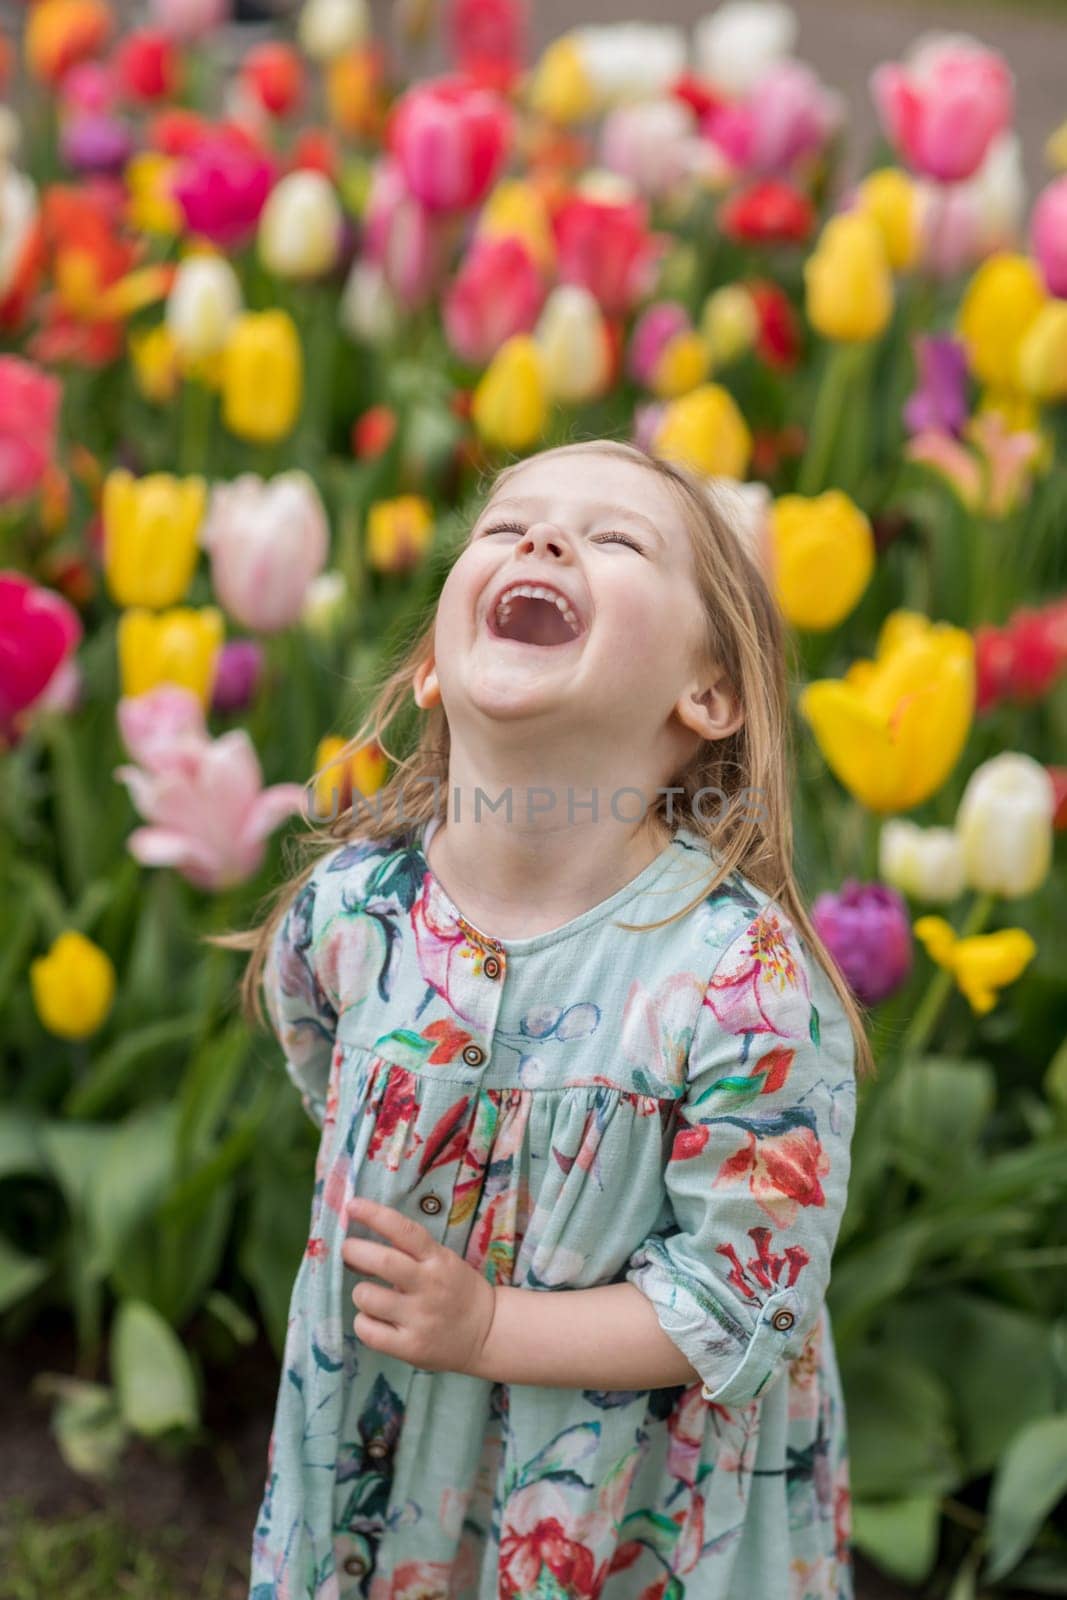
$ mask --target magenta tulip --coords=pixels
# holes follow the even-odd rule
[[[273,184],[275,175],[273,163],[262,153],[249,149],[230,138],[211,136],[196,143],[183,159],[171,187],[191,231],[206,238],[224,250],[237,248],[246,243],[254,233]]]
[[[507,102],[494,91],[454,77],[443,77],[414,85],[402,95],[391,112],[387,137],[388,146],[399,162],[409,189],[430,211],[465,211],[483,200],[507,158],[513,134],[513,117]]]
[[[912,972],[913,948],[907,904],[896,890],[879,882],[864,884],[848,878],[838,893],[827,892],[817,897],[811,911],[812,922],[860,1002],[868,1007],[879,1003],[900,988]]]
[[[448,264],[451,231],[442,218],[430,212],[410,191],[398,162],[383,158],[375,169],[364,220],[366,257],[381,269],[387,287],[400,306],[409,311],[421,308],[434,297]]]
[[[263,648],[257,641],[248,639],[226,641],[219,653],[212,692],[212,709],[220,714],[229,715],[245,711],[255,698],[263,671]]]
[[[0,505],[24,499],[38,489],[55,455],[57,426],[62,397],[62,385],[59,379],[14,355],[0,355]]]
[[[275,633],[297,623],[311,582],[324,568],[329,550],[329,530],[325,507],[309,474],[294,468],[267,482],[250,472],[214,486],[200,541],[210,551],[212,582],[219,600],[229,615],[246,628],[258,632]]]
[[[19,737],[22,717],[44,696],[77,647],[82,637],[82,624],[76,612],[61,595],[37,585],[21,573],[0,570],[0,735],[7,739]]]
[[[1063,175],[1046,186],[1035,203],[1031,224],[1033,248],[1047,288],[1052,295],[1067,298],[1067,175]]]
[[[205,732],[197,696],[171,684],[134,698],[121,699],[118,706],[120,732],[134,763],[116,768],[113,775],[127,786],[132,802],[147,826],[135,829],[127,841],[131,855],[144,866],[172,866],[197,888],[215,892],[248,880],[262,864],[269,835],[288,817],[305,810],[305,787],[291,782],[263,789],[261,765],[247,731],[237,728],[212,741]]]
[[[485,365],[504,341],[515,334],[528,333],[534,328],[547,292],[542,275],[525,244],[514,236],[477,238],[443,300],[443,320],[449,343],[460,358],[473,365]]]
[[[644,387],[651,387],[660,360],[666,347],[678,334],[691,331],[692,323],[686,308],[678,301],[661,301],[650,306],[638,317],[631,334],[628,355],[628,370],[637,383]]]
[[[905,65],[886,63],[877,68],[871,78],[871,89],[885,132],[914,171],[942,182],[955,182],[972,176],[981,165],[992,141],[1010,126],[1014,109],[1013,75],[1001,55],[963,36],[943,35],[920,48]]]

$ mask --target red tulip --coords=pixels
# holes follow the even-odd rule
[[[249,51],[240,68],[240,78],[250,95],[269,115],[280,119],[288,117],[302,105],[306,94],[306,75],[301,56],[287,43],[270,39]]]
[[[801,336],[799,320],[789,298],[778,285],[768,280],[748,281],[746,287],[756,308],[759,324],[756,348],[760,358],[773,368],[785,371],[794,368],[800,354]]]
[[[541,274],[526,245],[515,236],[479,237],[469,251],[458,274],[444,296],[443,319],[448,341],[459,358],[472,365],[485,365],[505,340],[515,334],[533,331],[547,291]]]
[[[446,24],[453,56],[460,71],[483,86],[506,91],[512,87],[522,70],[527,24],[526,6],[522,0],[451,0],[446,17]]]
[[[1061,598],[1039,608],[1025,607],[1018,609],[1004,626],[982,625],[975,630],[977,685],[976,704],[979,711],[988,710],[1007,700],[1026,702],[1040,698],[1054,686],[1067,667],[1067,599]]]
[[[0,736],[14,740],[20,735],[23,715],[41,697],[77,647],[82,635],[82,624],[75,610],[59,594],[38,586],[22,574],[11,570],[0,572]]]
[[[505,162],[512,140],[513,118],[507,103],[495,92],[450,76],[414,85],[399,98],[389,117],[386,136],[388,148],[396,156],[410,192],[432,212],[463,211],[477,205],[485,196]]]
[[[171,97],[179,87],[181,72],[180,59],[173,40],[160,30],[146,28],[129,32],[122,41],[116,55],[116,73],[123,91],[129,99],[146,104]]]
[[[55,454],[57,421],[62,398],[62,386],[59,380],[16,356],[0,355],[0,504],[24,499],[38,489]]]
[[[727,237],[738,242],[769,245],[783,243],[802,243],[810,236],[816,220],[815,209],[809,199],[783,180],[771,178],[753,184],[725,201],[719,209],[718,218],[720,228]]]
[[[647,210],[644,201],[607,201],[576,195],[566,200],[552,219],[558,252],[557,268],[560,281],[589,288],[607,315],[623,315],[651,289],[667,241],[648,231]]]
[[[1054,803],[1053,826],[1055,831],[1060,832],[1067,830],[1067,767],[1059,766],[1048,766],[1046,769],[1053,782]]]

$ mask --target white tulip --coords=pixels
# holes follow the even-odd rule
[[[5,163],[0,163],[0,296],[6,295],[12,284],[38,215],[38,199],[36,184],[27,174]]]
[[[294,280],[316,278],[329,271],[336,263],[342,246],[343,216],[334,185],[323,173],[312,170],[296,170],[281,178],[270,193],[259,220],[258,249],[263,264],[279,278]]]
[[[388,286],[382,265],[361,257],[352,264],[344,287],[339,308],[340,323],[350,336],[373,346],[385,345],[394,338],[399,327],[400,313],[399,306]]]
[[[1051,868],[1055,790],[1047,770],[1031,756],[1007,751],[978,767],[966,786],[956,817],[956,829],[962,841],[967,879],[973,888],[1011,898],[1027,895],[1041,886]]]
[[[307,590],[301,613],[301,625],[311,634],[326,639],[332,636],[348,605],[348,591],[346,579],[340,571],[333,569],[323,572],[313,579]]]
[[[653,97],[663,92],[685,70],[687,54],[685,33],[678,27],[637,22],[623,22],[575,29],[571,35],[578,50],[584,70],[603,106]]]
[[[216,254],[198,253],[184,258],[178,266],[167,300],[165,316],[167,326],[181,357],[189,361],[204,360],[216,355],[223,347],[232,324],[242,309],[242,293],[236,273],[225,258]]]
[[[694,126],[694,116],[691,109],[676,99],[661,97],[617,107],[606,117],[601,127],[599,148],[602,165],[631,180],[644,195],[654,199],[669,194],[687,176],[691,162],[689,146]]]
[[[881,878],[911,898],[930,903],[950,903],[962,893],[966,881],[962,841],[953,829],[944,827],[923,827],[904,819],[891,819],[882,826],[879,842],[879,874]]]
[[[762,483],[746,482],[722,476],[714,476],[705,480],[705,487],[710,499],[738,536],[752,558],[769,578],[771,571],[771,546],[770,513],[773,497],[768,487]]]
[[[565,404],[578,403],[602,394],[610,376],[611,351],[603,316],[595,296],[584,286],[564,284],[555,286],[547,298],[534,332],[534,338],[543,357],[546,383],[552,398]]]
[[[298,38],[303,51],[315,62],[324,63],[366,42],[371,30],[371,20],[367,0],[305,0],[298,22]]]
[[[797,18],[791,7],[773,0],[729,0],[714,12],[701,20],[694,29],[694,47],[698,71],[718,89],[734,96],[743,96],[750,92],[769,69],[790,56],[795,48],[798,30]]]

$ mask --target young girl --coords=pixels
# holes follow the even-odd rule
[[[383,790],[318,832],[319,852],[260,927],[241,991],[252,1012],[261,979],[288,1070],[321,1134],[308,1246],[295,1282],[264,1497],[254,1533],[252,1600],[848,1600],[852,1593],[846,1415],[824,1297],[847,1189],[857,1078],[873,1069],[861,1014],[806,916],[791,868],[788,692],[782,624],[761,573],[706,488],[686,472],[611,440],[550,449],[503,471],[445,581],[433,620],[392,675],[354,744],[382,733],[411,695],[424,716],[416,747]]]

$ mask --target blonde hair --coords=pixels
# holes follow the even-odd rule
[[[876,1074],[864,1011],[809,918],[794,876],[791,794],[793,759],[786,630],[777,605],[750,548],[728,520],[714,491],[686,469],[617,439],[600,439],[561,444],[541,454],[611,453],[652,471],[674,496],[691,539],[696,579],[706,615],[708,659],[720,666],[739,699],[745,720],[730,736],[703,743],[650,810],[649,821],[667,830],[682,823],[706,840],[718,859],[716,870],[693,900],[669,917],[642,927],[656,929],[685,916],[736,870],[762,890],[786,914],[835,989],[855,1037],[857,1078]],[[209,943],[252,952],[239,986],[242,1013],[253,1023],[262,1021],[260,989],[265,961],[275,930],[322,855],[339,844],[358,839],[381,841],[419,826],[436,810],[436,795],[447,794],[450,742],[448,722],[441,701],[424,711],[415,747],[406,757],[389,750],[385,737],[391,724],[412,705],[414,676],[432,656],[434,618],[431,614],[385,676],[360,727],[336,759],[339,763],[373,739],[396,768],[370,804],[343,812],[291,841],[309,860],[274,893],[266,919],[253,929],[211,937]],[[708,790],[724,797],[713,822],[698,814],[693,799]],[[496,493],[529,457],[499,471],[490,491]],[[762,799],[755,815],[743,797],[754,790]]]

